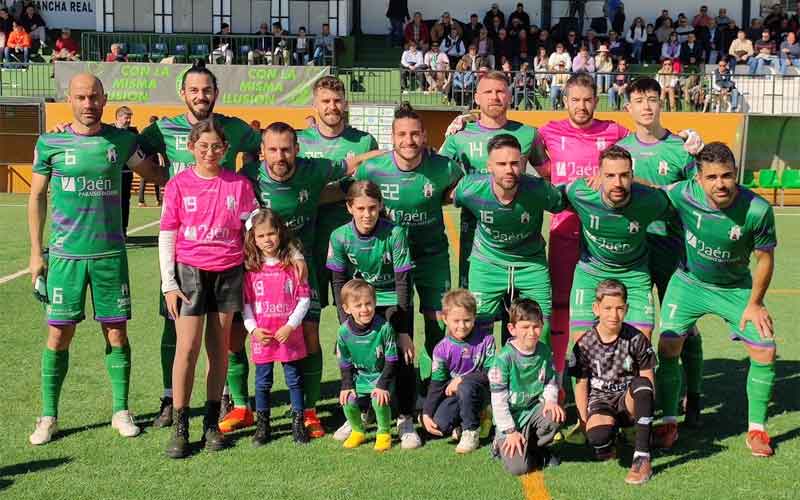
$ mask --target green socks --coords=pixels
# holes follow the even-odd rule
[[[764,425],[767,417],[767,410],[771,395],[775,377],[775,363],[764,364],[751,360],[747,378],[746,389],[748,400],[748,419],[749,423]]]
[[[375,412],[377,428],[378,433],[390,433],[391,427],[391,405],[379,405],[375,399],[372,399],[372,406]]]
[[[688,335],[685,341],[681,355],[681,359],[686,377],[686,383],[687,393],[700,394],[702,386],[703,366],[703,361],[702,338],[698,335]]]
[[[231,397],[236,407],[247,407],[249,398],[248,389],[249,365],[245,347],[241,351],[228,354],[228,359],[227,382]]]
[[[68,371],[69,361],[69,351],[55,351],[45,348],[42,353],[41,364],[42,415],[43,416],[58,417],[58,409],[59,399],[64,379]]]
[[[105,362],[106,368],[110,378],[112,387],[112,413],[128,409],[128,399],[130,382],[131,362],[131,353],[130,346],[126,345],[121,347],[112,347],[107,345],[106,349]]]
[[[672,358],[668,358],[659,355],[659,365],[656,374],[657,395],[665,418],[675,418],[678,414],[678,408],[680,396],[682,371],[678,357]]]
[[[321,351],[313,353],[309,353],[303,362],[303,371],[304,393],[305,401],[304,408],[307,410],[314,410],[320,397],[323,360]]]
[[[351,402],[347,402],[343,407],[343,411],[347,420],[351,427],[353,431],[363,433],[365,432],[364,426],[361,417],[361,411],[359,407],[355,402],[355,399]]]
[[[161,343],[161,356],[162,380],[164,389],[172,390],[172,371],[176,349],[176,337],[175,322],[165,318],[162,332]]]

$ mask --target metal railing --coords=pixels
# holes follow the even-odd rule
[[[0,71],[0,97],[29,98],[33,97],[37,98],[54,99],[56,95],[56,87],[54,77],[54,64],[42,63],[28,63],[24,64],[3,65]]]
[[[310,35],[305,37],[306,49],[298,49],[298,35],[285,35],[280,37],[255,35],[177,34],[169,34],[122,32],[86,32],[81,35],[81,60],[92,61],[104,61],[113,43],[122,45],[122,52],[130,62],[158,62],[168,57],[173,58],[174,62],[186,62],[198,58],[208,61],[213,58],[215,62],[241,64],[255,63],[288,65],[297,64],[335,65],[335,45],[333,51],[329,51],[320,43],[316,43],[318,36]],[[224,49],[220,49],[221,40],[226,44]]]

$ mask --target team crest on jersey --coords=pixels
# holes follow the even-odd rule
[[[735,225],[730,229],[729,234],[729,239],[733,241],[738,241],[741,237],[741,227],[737,225]]]
[[[630,221],[629,226],[629,233],[631,234],[635,234],[639,232],[640,230],[640,225],[638,221]]]
[[[607,143],[605,139],[603,138],[598,138],[596,141],[596,147],[598,151],[604,151],[607,147]]]
[[[428,182],[424,185],[423,190],[423,195],[427,198],[431,198],[433,195],[433,190],[434,192],[433,185],[429,182]]]
[[[309,193],[307,189],[302,189],[298,194],[298,201],[299,203],[303,203],[307,201],[309,197]]]
[[[235,211],[236,203],[235,197],[232,195],[228,195],[226,198],[226,206],[229,211]]]
[[[383,254],[383,263],[386,264],[391,264],[392,260],[392,256],[390,252],[388,251]]]
[[[520,219],[522,224],[528,224],[530,221],[530,214],[526,211],[521,214],[521,218]]]
[[[115,146],[114,147],[113,145],[108,147],[107,154],[107,159],[109,163],[116,163],[117,159],[117,154]]]
[[[633,366],[633,360],[630,355],[627,355],[623,362],[623,370],[627,371],[631,371]]]
[[[376,358],[378,359],[382,358],[384,353],[382,345],[378,345],[376,348]]]
[[[293,280],[289,279],[288,278],[284,284],[284,293],[292,296],[294,287]]]
[[[353,159],[356,155],[354,151],[349,151],[346,155],[346,159],[348,160]]]
[[[662,159],[659,163],[658,169],[659,175],[664,176],[668,175],[668,165],[666,161]]]
[[[544,383],[546,379],[546,370],[544,366],[540,369],[538,376],[538,380],[540,383]]]

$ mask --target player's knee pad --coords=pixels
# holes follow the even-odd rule
[[[610,425],[599,425],[591,428],[587,430],[587,441],[593,449],[596,456],[601,457],[610,453],[614,445],[614,440],[616,433],[615,427]]]
[[[634,402],[634,413],[638,424],[645,425],[649,425],[652,421],[652,417],[654,409],[654,403],[655,397],[654,387],[650,379],[643,377],[635,377],[632,381],[630,387],[631,394]]]

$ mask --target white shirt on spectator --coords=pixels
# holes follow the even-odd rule
[[[647,39],[647,35],[645,27],[640,26],[638,27],[632,27],[626,30],[626,35],[625,39],[629,44],[633,44],[636,42],[640,42],[644,43]]]
[[[551,71],[555,71],[561,61],[565,63],[566,71],[570,71],[572,66],[572,61],[571,57],[569,53],[565,51],[559,54],[557,51],[551,54],[548,61],[548,66]]]
[[[422,64],[423,64],[423,56],[422,52],[418,51],[405,50],[401,57],[401,65],[406,68],[413,69]]]
[[[439,67],[439,63],[443,61],[449,63],[449,59],[447,55],[441,51],[437,52],[431,50],[426,53],[424,57],[424,61],[425,65],[429,68],[434,69]]]

